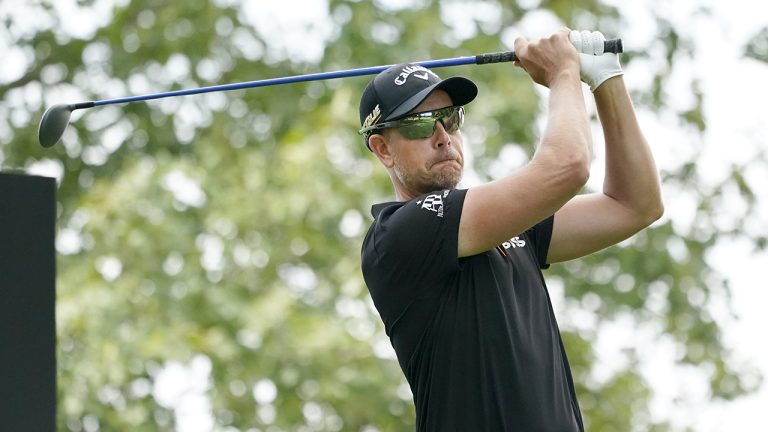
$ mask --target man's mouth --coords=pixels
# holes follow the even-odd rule
[[[434,163],[433,166],[434,167],[444,164],[449,164],[453,162],[460,166],[461,165],[456,158],[445,158],[447,159],[442,159]]]

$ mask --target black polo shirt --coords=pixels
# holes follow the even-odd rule
[[[547,267],[546,260],[553,222],[551,217],[489,252],[458,259],[458,229],[466,190],[446,190],[425,195],[409,201],[378,204],[371,209],[374,219],[362,246],[362,269],[365,280],[414,396],[418,431],[532,431],[572,432],[584,431],[566,355],[541,270]]]

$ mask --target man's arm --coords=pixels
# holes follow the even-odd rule
[[[591,137],[580,81],[580,64],[578,54],[568,38],[570,30],[564,29],[547,38],[529,43],[522,38],[515,40],[515,50],[520,60],[516,65],[523,67],[535,82],[547,86],[550,90],[547,126],[539,146],[530,163],[512,175],[468,190],[465,199],[459,226],[458,253],[460,257],[484,252],[519,234],[554,213],[575,196],[586,182],[589,174],[589,165]]]
[[[555,221],[548,256],[548,262],[559,262],[583,256],[617,243],[631,236],[649,225],[664,213],[657,170],[649,147],[639,127],[631,100],[621,76],[606,81],[595,90],[594,95],[598,113],[605,136],[606,153],[606,167],[602,193],[598,193],[576,196],[555,213]]]

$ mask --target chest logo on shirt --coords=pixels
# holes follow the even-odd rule
[[[524,247],[526,244],[525,240],[523,240],[518,237],[514,237],[507,242],[503,242],[501,246],[507,249],[513,248]]]
[[[521,239],[516,236],[498,246],[496,246],[496,250],[503,256],[508,256],[506,250],[511,248],[515,249],[524,247],[526,245],[526,241]]]
[[[443,217],[443,210],[444,206],[443,202],[443,198],[448,196],[449,192],[448,189],[441,194],[433,194],[426,196],[423,200],[419,200],[415,203],[421,206],[421,208],[430,211],[437,213],[437,217]]]

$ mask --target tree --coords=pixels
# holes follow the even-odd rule
[[[60,145],[48,150],[36,146],[36,126],[46,105],[356,67],[505,50],[524,20],[544,16],[581,28],[598,28],[609,35],[620,35],[625,16],[603,2],[546,1],[534,8],[491,1],[466,3],[419,0],[397,7],[342,0],[329,1],[321,17],[287,29],[267,13],[233,0],[162,4],[154,0],[132,0],[109,7],[98,1],[78,4],[79,13],[100,17],[90,24],[51,4],[25,5],[1,13],[8,26],[6,42],[23,61],[25,70],[0,82],[0,160],[5,168],[49,166],[61,172],[58,194],[58,421],[60,430],[166,430],[184,421],[183,410],[192,407],[212,415],[196,417],[216,430],[407,430],[415,421],[410,395],[359,271],[359,251],[371,204],[391,196],[390,184],[356,134],[358,97],[369,77],[274,87],[100,108],[75,115]],[[591,430],[672,430],[668,423],[649,417],[648,406],[653,391],[636,367],[647,354],[628,344],[618,369],[607,375],[597,372],[595,346],[601,330],[622,321],[646,329],[678,350],[677,361],[707,372],[713,397],[732,398],[754,389],[758,382],[748,365],[733,365],[706,304],[714,297],[727,294],[727,281],[709,269],[704,256],[719,238],[736,232],[719,232],[710,212],[732,187],[747,204],[746,218],[756,200],[738,165],[717,188],[699,189],[700,173],[694,160],[662,175],[665,186],[691,190],[696,199],[696,220],[682,229],[668,219],[619,246],[547,272],[550,287],[566,286],[564,308],[590,317],[587,326],[567,318],[563,331],[586,421]],[[446,69],[441,75],[464,74],[479,83],[482,101],[469,107],[466,133],[480,180],[505,174],[534,150],[541,99],[527,76],[505,65]],[[652,88],[632,95],[641,107],[670,110],[664,94],[675,57],[694,55],[692,44],[662,17],[657,17],[662,65],[647,71],[653,75]],[[708,125],[702,109],[705,96],[694,82],[689,90],[694,105],[675,112],[682,127],[701,134]],[[624,64],[637,64],[656,55],[639,46],[624,55]],[[765,62],[765,32],[747,48],[750,55]],[[765,235],[754,240],[757,249],[765,249]],[[35,23],[25,26],[25,14],[35,14]],[[297,51],[291,37],[308,46]]]

